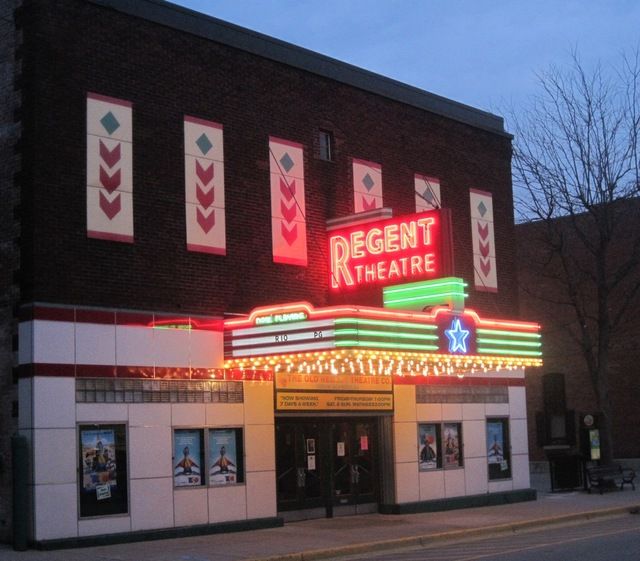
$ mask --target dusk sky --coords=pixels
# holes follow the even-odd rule
[[[640,0],[368,0],[326,0],[322,1],[294,0],[179,0],[175,3],[312,50],[478,108],[501,114],[511,105],[517,110],[536,89],[536,74],[553,64],[561,66],[569,62],[571,50],[576,49],[586,66],[599,61],[604,65],[617,64],[621,51],[629,51],[640,45]]]

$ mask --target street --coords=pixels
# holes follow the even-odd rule
[[[502,536],[440,544],[424,547],[382,552],[382,553],[336,558],[344,561],[362,559],[382,561],[570,561],[578,560],[583,561],[637,561],[640,557],[640,516],[630,514],[572,525],[567,525]]]

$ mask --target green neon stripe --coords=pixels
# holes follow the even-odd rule
[[[399,338],[406,339],[433,340],[438,340],[438,336],[430,334],[415,334],[394,332],[353,329],[335,329],[335,336],[344,335],[365,335],[379,337]]]
[[[339,318],[334,320],[334,324],[351,324],[376,325],[387,327],[402,327],[421,330],[433,330],[437,329],[437,325],[431,325],[392,321],[374,320],[351,318]]]
[[[423,301],[438,299],[451,296],[454,297],[468,297],[468,294],[464,293],[456,292],[444,292],[442,293],[431,294],[425,295],[419,295],[411,297],[393,299],[389,298],[385,299],[387,304],[392,304],[406,302]]]
[[[357,347],[362,346],[378,348],[406,349],[417,350],[424,350],[435,351],[439,350],[439,347],[435,345],[414,345],[391,342],[387,343],[385,342],[353,340],[335,341],[336,347],[341,347],[350,346]]]
[[[530,338],[541,338],[541,335],[537,333],[527,333],[511,331],[479,328],[475,330],[479,334],[493,335],[508,336]]]
[[[500,349],[486,348],[478,347],[477,352],[483,354],[498,354],[502,355],[523,356],[542,356],[542,352],[534,351],[522,351],[510,349]]]
[[[542,343],[540,342],[534,342],[520,341],[497,339],[477,338],[477,343],[490,345],[499,344],[511,346],[536,347],[541,347]]]
[[[432,289],[442,287],[459,286],[463,288],[469,285],[465,282],[456,280],[447,281],[429,284],[422,283],[418,286],[414,285],[406,286],[408,285],[403,285],[396,287],[388,287],[383,289],[383,292],[387,294],[391,294],[410,291],[419,291],[428,292]]]

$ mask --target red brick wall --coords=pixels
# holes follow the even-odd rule
[[[452,209],[457,274],[470,282],[470,304],[489,316],[512,317],[517,314],[510,165],[510,139],[244,52],[78,0],[56,2],[32,1],[25,54],[31,66],[28,75],[28,121],[25,125],[25,155],[29,162],[29,183],[33,198],[23,217],[33,232],[26,238],[25,253],[34,257],[25,277],[25,300],[201,313],[242,312],[259,305],[304,298],[319,306],[329,302],[325,220],[353,212],[351,156],[382,164],[384,201],[398,215],[414,212],[413,172],[440,177],[444,205]],[[86,238],[85,164],[86,100],[87,90],[133,102],[134,204],[135,244],[129,245]],[[184,113],[224,124],[227,257],[186,252],[185,238],[182,120]],[[269,134],[304,144],[309,263],[307,268],[273,264],[271,253],[268,147]],[[468,191],[469,187],[493,192],[500,293],[474,293]],[[332,129],[336,138],[335,162],[316,159],[318,128]]]

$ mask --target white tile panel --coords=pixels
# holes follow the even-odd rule
[[[510,415],[512,419],[526,419],[527,415],[526,408],[526,391],[525,387],[517,386],[511,386],[508,388],[508,392],[510,411]]]
[[[35,484],[63,484],[70,483],[75,484],[77,472],[77,460],[76,431],[73,427],[63,429],[35,429],[33,435],[34,480]]]
[[[78,523],[78,536],[89,536],[109,534],[127,532],[131,532],[131,519],[127,514],[122,516],[112,516],[87,519],[81,519]]]
[[[244,382],[244,392],[245,422],[247,425],[252,424],[274,424],[274,413],[273,382]]]
[[[28,428],[32,428],[33,424],[32,411],[32,378],[20,378],[18,381],[18,409],[19,413],[18,426],[19,429]]]
[[[134,427],[171,426],[171,404],[129,404],[129,426]]]
[[[442,404],[436,403],[431,404],[417,404],[416,410],[417,412],[417,420],[420,422],[438,422],[442,420]]]
[[[209,519],[208,510],[207,488],[203,486],[195,488],[190,488],[174,489],[175,527],[207,524]]]
[[[418,456],[418,430],[417,423],[413,422],[405,423],[393,423],[394,433],[394,457],[396,462],[412,462],[416,465],[414,466],[417,470]]]
[[[31,321],[19,322],[18,333],[18,356],[19,364],[28,364],[33,362],[33,322]]]
[[[78,422],[94,422],[98,423],[113,422],[126,422],[128,417],[128,404],[112,404],[92,403],[90,404],[77,404],[77,408],[76,413]]]
[[[201,403],[188,404],[184,404],[171,404],[171,418],[173,427],[204,426],[205,422],[205,405]]]
[[[465,469],[450,469],[448,470],[444,470],[445,480],[445,494],[447,498],[460,496],[464,496],[466,492],[465,483]]]
[[[243,520],[247,519],[247,500],[246,493],[247,487],[244,485],[233,485],[224,487],[210,487],[208,491],[209,517],[209,523],[217,523],[230,521]]]
[[[486,461],[487,454],[486,443],[486,423],[484,419],[480,421],[464,421],[462,429],[462,433],[464,453],[464,458],[476,458],[481,457]]]
[[[104,365],[116,365],[116,356],[115,325],[107,325],[84,323],[77,323],[75,333],[76,355],[76,364]]]
[[[247,425],[245,428],[245,434],[244,443],[246,455],[245,462],[246,472],[259,471],[267,471],[275,469],[275,444],[274,425]]]
[[[132,531],[155,529],[170,527],[174,525],[173,500],[173,478],[154,479],[130,479],[130,504]]]
[[[154,350],[154,330],[150,327],[116,326],[116,364],[124,366],[153,366],[155,361]]]
[[[494,417],[498,416],[507,417],[509,416],[509,412],[510,408],[508,403],[487,403],[485,407],[486,415],[490,417]]]
[[[44,540],[76,537],[78,532],[77,489],[77,483],[58,485],[34,485],[34,506],[35,514],[34,529],[35,539],[39,541]]]
[[[33,360],[37,363],[64,364],[75,364],[75,327],[73,323],[57,321],[37,320],[33,322]]]
[[[154,349],[155,365],[161,367],[189,367],[189,331],[182,329],[154,329]]]
[[[396,502],[399,504],[420,501],[418,473],[418,466],[416,461],[410,463],[396,463],[395,467],[396,477]]]
[[[456,404],[446,403],[442,405],[442,417],[444,421],[451,420],[462,420],[462,404]]]
[[[424,471],[419,473],[419,500],[424,501],[445,498],[444,474],[444,470],[440,469],[441,470]]]
[[[58,377],[33,377],[33,419],[35,428],[74,428],[76,421],[75,386],[75,379]]]
[[[464,474],[465,472],[465,483],[466,495],[485,494],[488,490],[488,470],[486,457],[482,458],[473,458],[465,459]]]
[[[462,405],[462,420],[484,420],[485,416],[485,407],[484,403],[479,404],[477,403],[466,403]]]
[[[275,471],[269,472],[247,472],[246,479],[247,513],[247,519],[270,517],[276,516],[276,494]]]
[[[416,421],[416,391],[414,385],[396,385],[394,388],[394,421],[399,422]]]
[[[154,426],[152,427],[129,427],[129,475],[130,479],[160,477],[171,477],[173,473],[172,466],[172,436],[170,426]]]
[[[513,489],[527,489],[531,487],[530,480],[530,467],[528,454],[523,454],[521,455],[513,455],[511,460],[512,464],[512,469]]]
[[[224,362],[223,333],[212,331],[204,331],[192,330],[190,333],[190,363],[192,368],[215,368],[222,367]]]
[[[508,480],[492,481],[489,482],[489,492],[492,493],[513,491],[513,483],[511,479]]]
[[[511,419],[510,424],[511,451],[512,455],[521,454],[528,454],[528,442],[527,421],[524,419]]]
[[[236,427],[244,425],[244,404],[216,403],[214,404],[207,404],[205,407],[206,425],[210,427]]]

